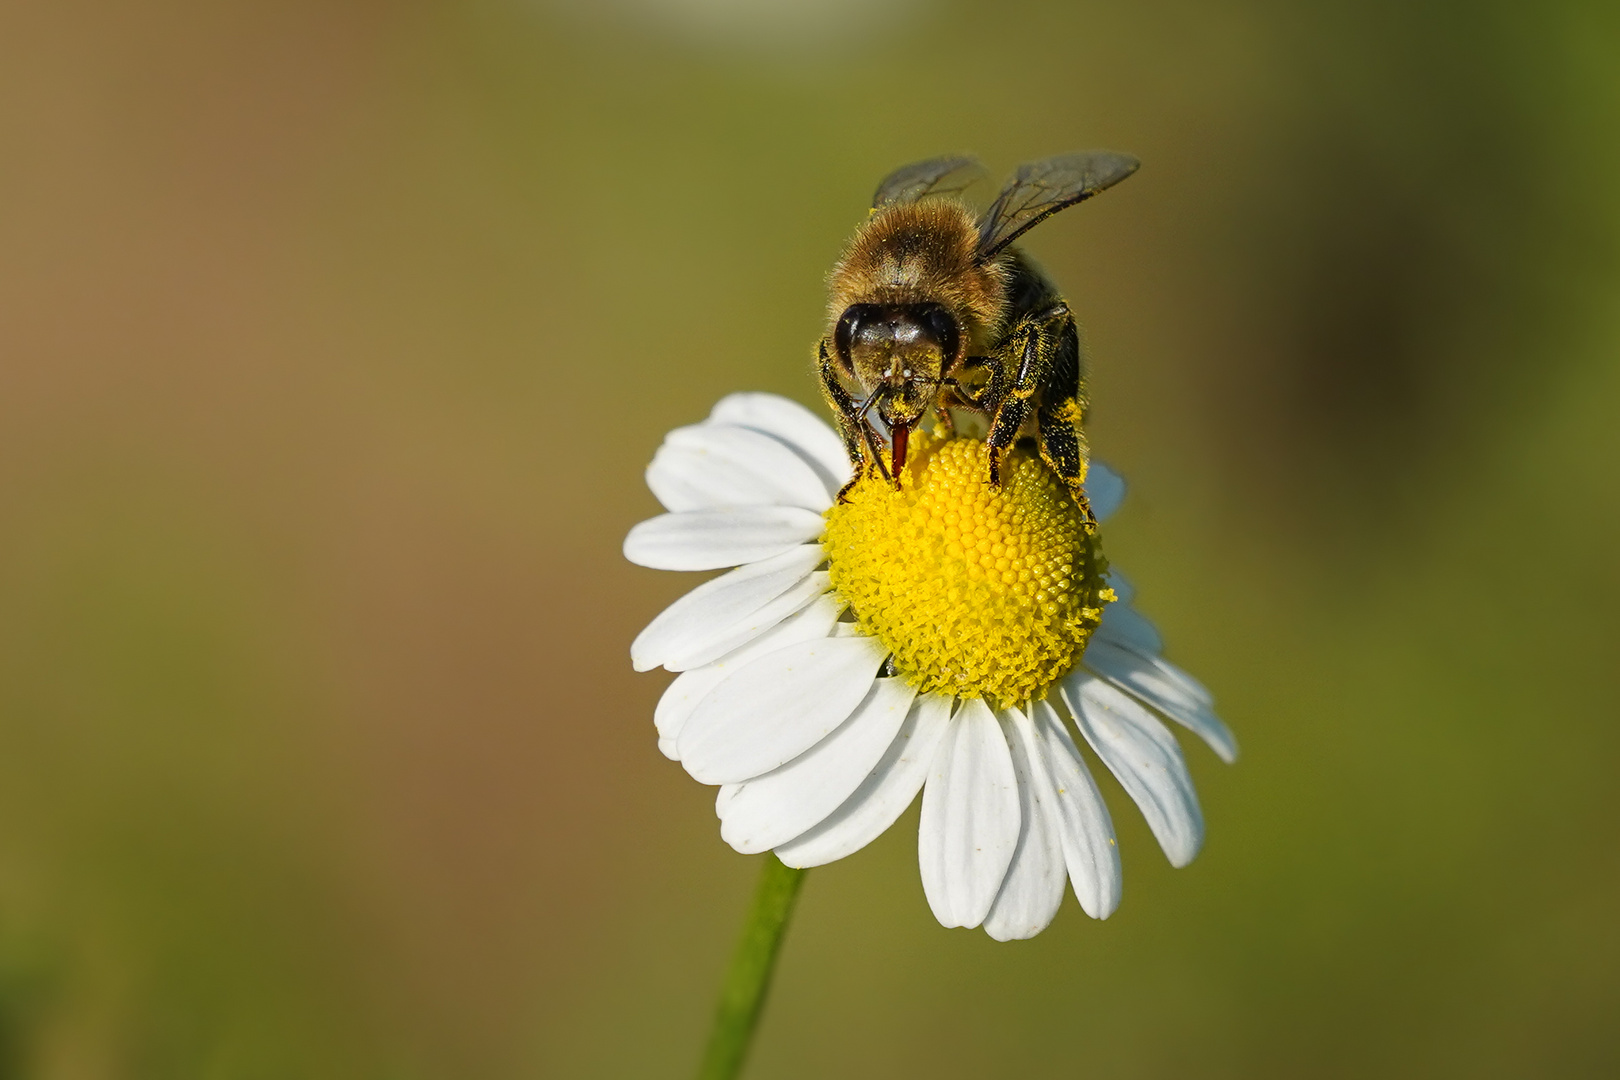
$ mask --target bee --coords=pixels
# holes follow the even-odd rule
[[[931,411],[944,434],[954,433],[953,408],[986,417],[985,462],[989,484],[999,486],[1001,457],[1030,426],[1042,457],[1064,481],[1090,520],[1083,490],[1088,458],[1084,425],[1088,405],[1076,319],[1054,285],[1013,242],[1049,216],[1129,177],[1140,163],[1130,155],[1092,150],[1054,157],[1020,166],[981,218],[957,198],[984,170],[972,157],[941,157],[901,167],[880,183],[869,213],[829,275],[829,324],[817,347],[817,374],[858,479],[874,471],[898,485],[910,435]]]

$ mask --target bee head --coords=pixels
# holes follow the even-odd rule
[[[854,304],[846,308],[836,324],[833,337],[838,357],[845,370],[868,392],[880,393],[876,408],[889,428],[914,426],[937,398],[945,370],[956,360],[962,337],[957,321],[943,305],[928,302],[907,304]]]

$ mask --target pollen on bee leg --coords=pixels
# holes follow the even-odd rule
[[[849,605],[862,630],[879,638],[892,653],[897,673],[922,690],[985,698],[1000,706],[1039,697],[1078,661],[1112,594],[1102,583],[1103,563],[1094,532],[1061,479],[1035,454],[1019,447],[1004,454],[999,487],[987,483],[983,442],[918,433],[912,440],[909,462],[896,442],[896,478],[906,477],[898,488],[870,477],[856,482],[843,502],[828,510],[824,543],[832,586]]]

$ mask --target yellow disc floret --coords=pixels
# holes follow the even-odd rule
[[[898,489],[878,475],[864,476],[826,516],[825,546],[832,586],[849,605],[861,630],[876,637],[892,652],[897,673],[922,690],[985,698],[998,707],[1038,698],[1078,661],[1113,592],[1102,585],[1103,564],[1094,533],[1062,480],[1034,453],[1017,447],[1002,460],[1000,489],[989,485],[982,441],[918,435]]]

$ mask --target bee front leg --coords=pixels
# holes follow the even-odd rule
[[[876,442],[877,436],[870,423],[862,414],[861,408],[845,388],[832,358],[827,339],[823,338],[818,345],[817,375],[822,393],[833,414],[852,466],[853,478],[838,492],[838,501],[842,502],[850,489],[874,465],[887,481],[889,475]]]
[[[987,415],[994,411],[987,403],[996,372],[1000,370],[998,363],[990,358],[979,356],[967,356],[957,362],[943,380],[935,407],[939,423],[936,431],[945,439],[955,438],[959,433],[959,422],[953,411],[959,409],[972,414]]]
[[[936,434],[945,439],[955,438],[958,433],[957,422],[951,411],[955,408],[974,410],[974,406],[953,388],[947,384],[941,391],[935,405],[936,425]]]

